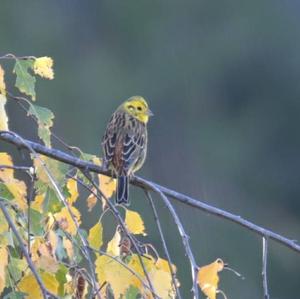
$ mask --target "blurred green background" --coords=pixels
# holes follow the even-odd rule
[[[100,154],[100,141],[111,113],[126,98],[138,94],[146,97],[155,116],[149,123],[149,151],[146,163],[139,174],[147,178],[239,215],[258,224],[294,239],[298,239],[300,234],[300,188],[299,179],[300,157],[299,119],[300,107],[300,5],[298,1],[234,1],[146,0],[130,1],[81,1],[75,0],[27,1],[3,0],[0,7],[0,54],[12,53],[19,55],[52,56],[55,61],[55,81],[37,80],[37,104],[51,109],[56,116],[54,132],[68,143],[80,147],[84,152]],[[247,299],[262,298],[261,262],[262,242],[258,236],[234,224],[174,202],[176,209],[186,228],[198,265],[207,264],[220,257],[245,276],[245,280],[240,279],[230,272],[222,271],[220,287],[230,299],[241,298]],[[300,255],[271,241],[268,268],[271,299],[299,299]],[[188,262],[175,226],[166,208],[157,199],[161,219],[173,260],[177,266],[184,298],[190,298],[191,281]],[[159,236],[148,204],[142,192],[131,187],[132,208],[139,210],[144,218],[148,233],[146,240],[153,243],[163,255]],[[28,138],[36,138],[32,123],[15,104],[9,103],[9,112],[11,116],[10,128]],[[80,208],[87,228],[98,219],[100,211],[94,211],[92,215],[85,211],[85,199],[81,198]]]

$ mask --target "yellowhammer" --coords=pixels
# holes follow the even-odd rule
[[[102,145],[104,154],[104,167],[106,167],[113,170],[117,178],[117,184],[116,203],[120,204],[122,203],[129,204],[128,190],[129,188],[129,177],[136,171],[141,168],[146,158],[147,146],[147,125],[149,117],[153,115],[144,98],[140,96],[133,96],[120,105],[112,115],[107,127],[102,141]]]

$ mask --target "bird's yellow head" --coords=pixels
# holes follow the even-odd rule
[[[148,122],[150,116],[154,115],[153,114],[149,108],[147,103],[145,99],[143,97],[139,96],[133,96],[126,101],[121,105],[122,107],[125,111],[133,116],[140,121],[145,124]]]

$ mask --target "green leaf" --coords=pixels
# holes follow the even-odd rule
[[[14,196],[13,195],[6,186],[3,182],[0,182],[0,197],[1,197],[6,200],[10,200],[14,199]]]
[[[15,85],[20,91],[21,92],[32,97],[32,100],[35,100],[36,96],[35,91],[35,84],[36,80],[35,77],[30,74],[28,70],[33,67],[34,61],[35,60],[30,59],[24,60],[20,60],[16,59],[16,61],[15,66],[13,71],[16,75],[16,81]]]
[[[47,191],[43,205],[43,209],[44,211],[48,211],[54,213],[58,212],[62,209],[64,205],[63,204],[58,197],[56,193],[53,189],[47,188]]]
[[[1,234],[0,235],[0,244],[4,246],[6,245],[7,246],[15,247],[14,240],[14,235],[11,230],[8,231]]]
[[[44,233],[43,225],[42,223],[43,219],[43,215],[37,211],[33,209],[30,209],[30,226],[31,230],[30,233],[32,233],[37,236],[42,236]]]
[[[11,257],[10,258],[8,266],[8,267],[10,275],[12,276],[14,281],[19,281],[23,275],[23,271],[27,268],[27,262],[23,259]]]
[[[68,268],[62,264],[60,264],[60,266],[58,270],[55,275],[57,281],[59,282],[58,295],[61,296],[65,295],[64,292],[64,285],[67,281],[66,275],[68,272]]]
[[[127,290],[125,296],[126,299],[136,299],[140,292],[139,293],[139,289],[131,285]]]
[[[43,142],[44,142],[46,146],[51,147],[51,138],[50,140],[51,133],[50,129],[53,125],[54,113],[53,115],[52,111],[46,108],[39,106],[31,104],[30,105],[28,112],[28,116],[29,115],[33,116],[36,120],[38,124],[38,135]]]

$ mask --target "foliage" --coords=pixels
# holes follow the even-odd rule
[[[48,292],[60,298],[70,298],[74,296],[81,298],[95,296],[101,298],[146,298],[175,298],[176,294],[171,271],[176,274],[176,267],[160,257],[152,245],[143,244],[141,240],[137,243],[140,249],[137,253],[132,243],[138,235],[146,236],[146,231],[142,216],[136,211],[117,207],[120,214],[125,213],[122,226],[118,223],[113,238],[106,243],[103,237],[102,215],[109,209],[108,200],[115,194],[116,180],[103,175],[93,176],[98,185],[91,188],[78,169],[73,170],[63,163],[38,154],[31,149],[31,166],[21,168],[16,165],[11,155],[5,152],[0,152],[0,200],[5,204],[13,223],[27,248],[36,271],[34,274],[28,267],[21,247],[4,217],[0,216],[0,294],[13,298],[43,298],[43,292],[37,280],[36,274],[40,277],[43,285]],[[23,96],[13,96],[6,88],[4,68],[0,65],[0,130],[9,131],[8,117],[5,108],[7,100],[20,103],[27,108],[27,116],[36,121],[39,138],[47,147],[51,147],[51,128],[53,124],[54,114],[48,109],[32,103],[36,98],[35,85],[37,80],[35,75],[50,79],[54,79],[53,60],[48,57],[20,57],[10,56],[15,62],[13,72],[16,76],[15,86]],[[93,209],[98,200],[102,200],[102,212],[99,219],[87,232],[82,227],[81,213],[76,206],[76,202],[81,196],[79,185],[85,186],[90,192],[87,201],[88,210]],[[93,155],[82,153],[79,149],[79,157],[101,166],[101,160]],[[31,178],[28,185],[16,175],[16,171],[23,171]],[[93,269],[86,267],[90,256]],[[176,278],[176,288],[180,284]],[[91,274],[95,270],[95,277]],[[30,96],[31,100],[25,97]],[[134,239],[129,238],[134,235]]]

